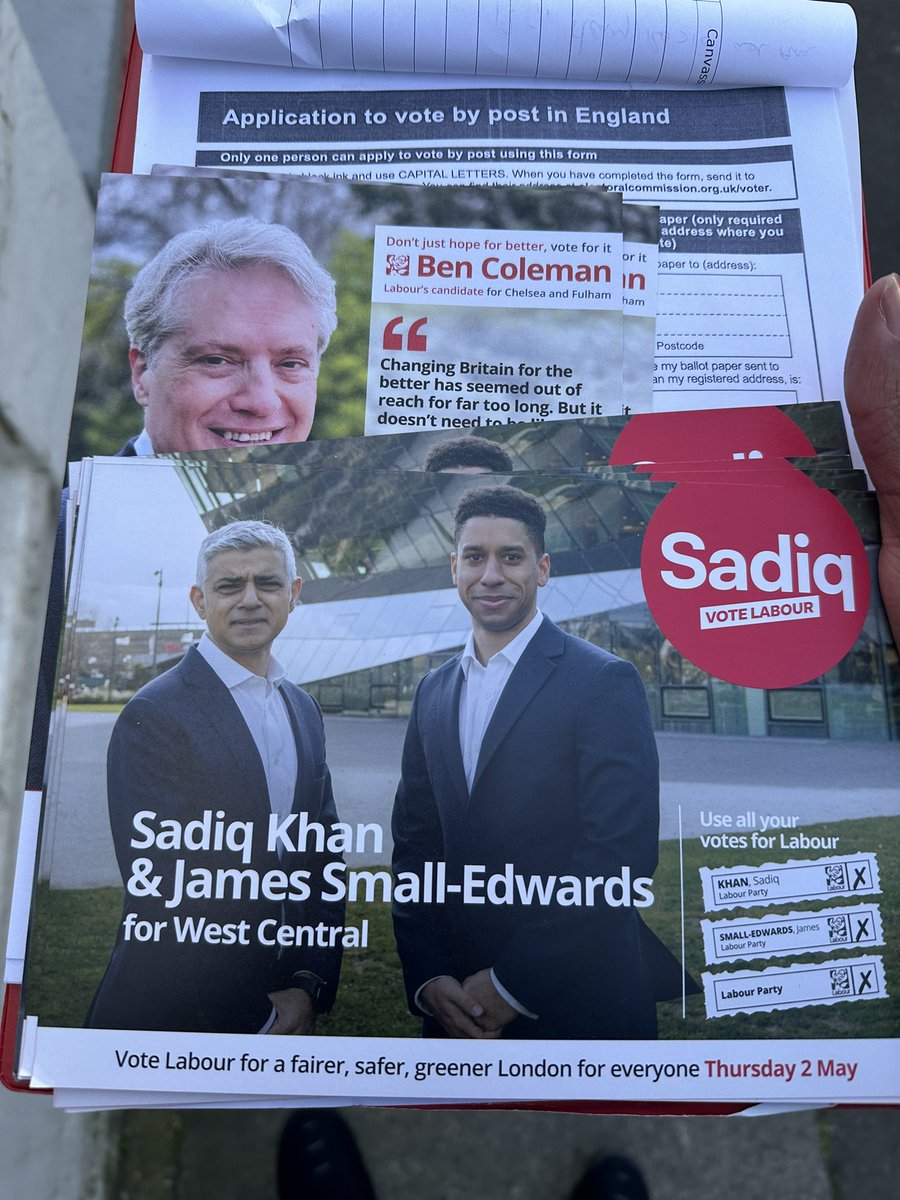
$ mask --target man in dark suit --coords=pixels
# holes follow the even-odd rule
[[[634,666],[556,627],[537,610],[537,594],[549,577],[550,559],[544,549],[545,514],[534,498],[510,486],[476,488],[464,494],[457,508],[451,575],[473,624],[465,649],[420,681],[410,718],[393,818],[394,871],[422,874],[428,862],[446,862],[447,902],[394,904],[395,931],[411,1009],[426,1014],[424,1033],[439,1037],[655,1038],[659,972],[669,976],[661,988],[677,989],[679,966],[640,921],[638,908],[649,903],[658,847],[658,760],[644,688]]]
[[[325,845],[336,821],[321,713],[313,698],[286,680],[270,649],[295,605],[300,588],[293,551],[285,532],[265,522],[241,521],[214,531],[202,544],[191,600],[208,630],[177,665],[142,688],[125,707],[115,725],[108,752],[108,797],[112,834],[126,892],[116,946],[85,1023],[93,1027],[229,1032],[312,1033],[317,1015],[332,1006],[340,969],[343,905],[321,901],[322,871],[330,857]],[[317,825],[303,841],[293,830]]]

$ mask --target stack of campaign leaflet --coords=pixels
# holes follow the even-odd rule
[[[609,0],[599,26],[544,3],[540,37],[516,0],[473,19],[462,2],[415,11],[385,42],[378,3],[340,6],[140,1],[135,7],[142,52],[129,173],[103,176],[10,928],[0,1058],[7,1087],[50,1091],[63,1108],[501,1104],[626,1111],[897,1103],[900,664],[877,588],[878,514],[841,399],[843,355],[863,285],[865,255],[852,81],[853,17],[843,4],[703,5],[669,2],[661,30]],[[300,242],[300,273],[254,293],[272,259],[186,267],[177,250],[211,226],[220,238]],[[202,399],[259,364],[242,346],[247,325],[281,375],[279,420]],[[501,683],[479,685],[478,637],[512,610],[529,625]],[[166,272],[190,299],[144,350],[140,281]],[[319,343],[284,339],[270,356],[275,290],[295,288]],[[196,561],[204,539],[263,521],[285,532],[294,562],[250,540]],[[234,670],[258,634],[274,679],[239,702]],[[181,380],[202,377],[184,411]]]
[[[30,907],[15,1074],[68,1107],[362,1103],[882,1103],[896,1100],[896,1000],[891,997],[898,845],[897,659],[873,579],[879,532],[874,498],[852,463],[837,403],[490,426],[484,437],[510,454],[510,468],[483,476],[422,470],[429,451],[452,435],[437,431],[146,458],[88,458],[74,471],[70,501],[75,531],[33,888],[27,868],[36,843],[23,839],[23,911]],[[582,751],[553,714],[536,711],[542,686],[514,673],[507,688],[529,690],[505,737],[536,720],[546,740],[519,750],[524,776],[514,783],[523,825],[502,844],[440,845],[409,798],[416,772],[406,734],[416,686],[464,646],[471,622],[451,577],[453,512],[473,485],[524,490],[545,510],[549,576],[540,587],[539,609],[557,628],[632,663],[647,701],[659,763],[659,803],[650,846],[625,850],[653,789],[654,768],[630,759],[636,730],[617,733],[618,762],[599,771],[598,813],[573,814],[566,794],[534,795],[536,763]],[[234,521],[268,520],[290,531],[303,590],[273,648],[288,677],[321,706],[335,807],[327,814],[242,816],[240,797],[204,792],[180,729],[152,743],[161,760],[116,783],[116,725],[137,684],[194,655],[207,624],[190,603],[198,545],[208,533]],[[410,923],[425,922],[425,943],[499,915],[528,933],[533,971],[563,980],[564,1037],[423,1038],[422,1018],[405,993]],[[218,1032],[180,1017],[177,1025],[92,1026],[101,979],[108,994],[114,946],[139,974],[145,954],[163,995],[195,968],[204,986],[227,990],[232,964],[245,953],[333,955],[340,963],[334,1003],[310,1035]],[[652,939],[657,1037],[593,1037],[596,999],[573,991],[586,970],[630,993],[624,951],[609,956],[610,929],[627,917]],[[574,699],[595,739],[622,718],[586,684]],[[568,861],[551,839],[554,828],[572,820]],[[217,741],[210,750],[236,777],[242,765]],[[128,971],[112,978],[123,999],[133,990]],[[527,853],[529,822],[547,839]],[[290,854],[307,864],[292,874]]]

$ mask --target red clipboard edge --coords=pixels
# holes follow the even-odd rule
[[[6,984],[2,1012],[0,1019],[0,1082],[7,1090],[20,1093],[25,1092],[35,1094],[52,1094],[52,1090],[33,1088],[15,1076],[15,1054],[21,1002],[21,984]]]
[[[137,39],[136,29],[132,27],[131,38],[128,53],[113,143],[110,170],[115,173],[132,173],[135,143],[142,60],[142,52]]]

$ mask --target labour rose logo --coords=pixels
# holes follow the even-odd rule
[[[385,275],[390,276],[394,275],[407,276],[410,274],[410,256],[407,254],[388,253],[385,258]]]

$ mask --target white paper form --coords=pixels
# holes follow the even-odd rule
[[[810,88],[677,91],[538,83],[519,88],[499,79],[474,86],[472,80],[356,73],[313,73],[187,60],[148,58],[144,62],[134,168],[146,172],[158,163],[310,173],[379,182],[609,185],[631,201],[660,204],[663,226],[654,408],[705,407],[815,401],[842,397],[843,353],[863,287],[858,156],[844,139],[855,103],[851,87],[838,91]]]
[[[840,92],[784,89],[785,109],[768,127],[772,137],[762,138],[740,165],[737,149],[725,164],[714,150],[704,170],[705,146],[674,167],[674,183],[682,193],[662,210],[659,311],[654,406],[655,410],[811,401],[842,396],[843,353],[863,289],[864,253],[857,220],[863,209],[857,174],[845,170],[837,149],[842,139],[839,105],[854,111],[855,100],[850,87]],[[834,271],[841,275],[849,303],[837,294]],[[746,93],[764,104],[775,92]],[[827,129],[833,136],[830,151],[822,148]]]
[[[843,86],[849,79],[855,53],[856,23],[851,7],[814,0],[504,0],[486,5],[477,0],[452,0],[440,5],[428,0],[243,0],[137,0],[135,7],[139,41],[146,54],[227,60],[321,70],[356,70],[690,85],[746,85]]]

